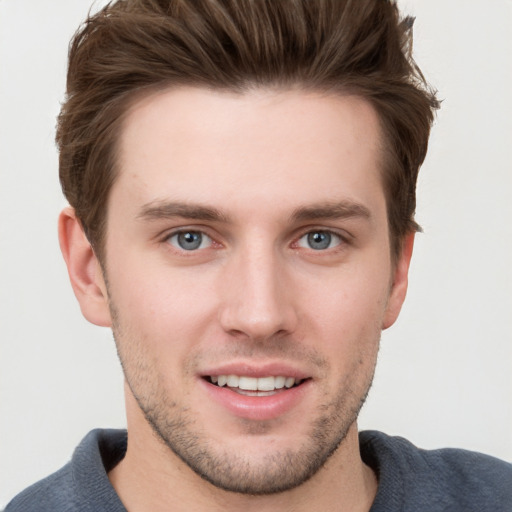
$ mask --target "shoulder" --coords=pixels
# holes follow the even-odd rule
[[[377,497],[382,500],[388,500],[389,496],[405,505],[403,509],[439,511],[449,510],[467,512],[485,510],[503,512],[512,510],[512,465],[506,462],[484,454],[457,449],[422,450],[403,438],[387,436],[379,432],[368,431],[360,433],[360,443],[363,460],[375,470],[379,477],[379,492]]]
[[[5,512],[38,512],[48,510],[53,510],[57,512],[67,510],[74,510],[69,501],[73,502],[71,466],[69,462],[57,472],[32,485],[16,496],[6,507]]]
[[[98,512],[103,511],[121,512],[125,511],[109,482],[107,474],[109,467],[113,467],[124,455],[124,451],[126,444],[126,433],[122,431],[97,429],[90,432],[77,447],[70,462],[58,471],[29,487],[15,497],[7,506],[4,512]]]

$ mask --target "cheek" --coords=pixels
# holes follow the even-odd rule
[[[215,287],[191,272],[177,272],[164,266],[134,265],[127,260],[109,274],[109,287],[112,301],[116,308],[123,326],[135,336],[141,337],[153,345],[163,345],[174,350],[178,339],[182,343],[204,326],[205,322],[211,318],[215,305]]]
[[[306,310],[313,311],[312,316],[323,319],[322,323],[335,326],[343,330],[372,325],[379,325],[385,312],[389,294],[389,280],[387,275],[377,275],[364,271],[359,272],[355,271],[339,272],[337,276],[331,276],[317,283],[308,285],[309,292],[304,292],[308,297]],[[312,293],[313,289],[318,291]]]
[[[210,325],[207,318],[212,299],[185,286],[181,287],[179,281],[167,279],[152,279],[151,274],[145,273],[144,278],[134,277],[129,283],[119,275],[112,279],[111,302],[116,311],[116,320],[114,331],[119,353],[128,379],[141,396],[146,393],[153,394],[159,393],[163,389],[170,389],[188,375],[186,365],[197,349],[198,341],[212,336],[204,336]]]
[[[365,274],[352,273],[350,277],[334,282],[321,293],[310,295],[307,306],[303,308],[304,328],[311,331],[306,336],[314,341],[316,337],[320,337],[325,349],[332,353],[332,359],[342,365],[350,365],[356,360],[372,358],[378,349],[383,318],[385,313],[388,294],[388,280]]]
[[[114,291],[118,291],[117,295],[126,298],[126,306],[131,309],[143,309],[147,312],[156,312],[169,313],[174,310],[187,309],[192,304],[200,302],[202,294],[210,288],[207,282],[209,273],[193,267],[179,267],[173,266],[167,261],[164,250],[151,250],[135,248],[131,254],[125,254],[116,259],[119,264],[108,274],[112,276],[111,284]]]

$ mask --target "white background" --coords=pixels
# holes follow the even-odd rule
[[[419,186],[418,219],[426,232],[417,237],[408,298],[398,324],[384,334],[378,372],[371,395],[361,419],[361,426],[407,437],[422,447],[462,446],[512,460],[512,153],[511,57],[512,2],[508,0],[404,0],[400,3],[406,12],[417,15],[415,51],[419,63],[444,100],[434,128],[429,157],[422,170]],[[0,0],[0,506],[30,483],[61,467],[69,458],[75,446],[89,429],[99,426],[120,427],[124,425],[122,378],[110,331],[88,325],[79,313],[57,245],[56,218],[64,203],[57,179],[57,156],[53,141],[55,121],[64,89],[67,42],[88,10],[90,0]]]

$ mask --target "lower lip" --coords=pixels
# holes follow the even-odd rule
[[[275,419],[285,414],[294,408],[298,406],[310,384],[308,380],[295,387],[281,391],[269,396],[248,396],[239,394],[226,387],[219,387],[203,379],[201,381],[211,399],[222,406],[235,416],[249,420],[262,421]]]

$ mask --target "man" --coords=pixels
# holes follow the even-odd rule
[[[61,247],[83,315],[94,324],[112,327],[125,376],[128,432],[94,431],[85,438],[68,466],[15,498],[6,511],[57,510],[352,510],[509,510],[512,502],[510,465],[488,457],[462,451],[423,452],[402,439],[357,430],[357,417],[372,381],[381,331],[394,324],[404,299],[413,244],[416,176],[425,156],[436,101],[410,56],[410,20],[400,21],[394,4],[383,1],[180,1],[131,0],[115,2],[90,19],[74,39],[70,53],[67,96],[58,124],[62,188],[71,206],[61,213],[59,228]]]

